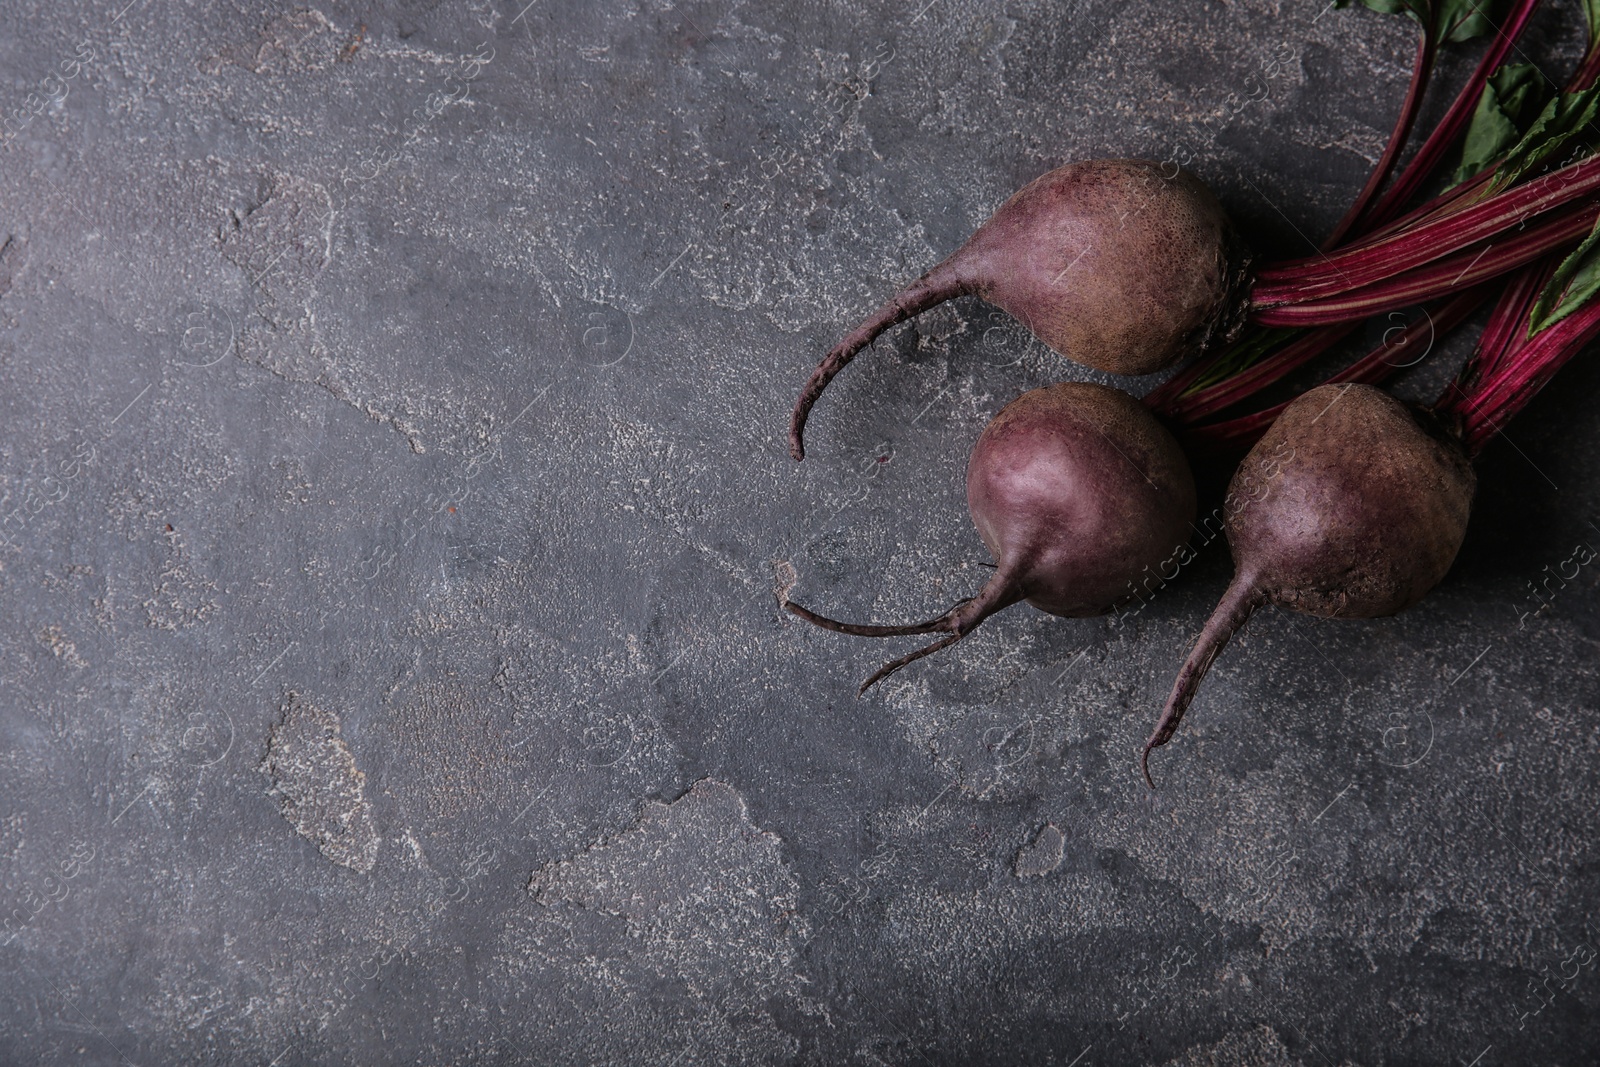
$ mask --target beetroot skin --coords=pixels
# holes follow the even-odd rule
[[[1022,598],[1041,610],[1064,617],[1102,615],[1128,599],[1132,579],[1149,567],[1157,567],[1188,539],[1197,504],[1192,474],[1178,442],[1135,399],[1117,389],[1090,383],[1061,383],[1028,392],[1000,411],[979,438],[967,467],[968,507],[981,537],[1001,567],[994,577],[1004,583],[1006,570]]]
[[[1147,780],[1149,752],[1171,738],[1212,661],[1258,606],[1268,602],[1318,617],[1363,619],[1393,615],[1416,603],[1445,577],[1464,538],[1475,485],[1473,469],[1457,438],[1437,425],[1430,413],[1413,409],[1372,385],[1346,384],[1315,387],[1291,403],[1238,467],[1229,487],[1224,524],[1235,564],[1236,574],[1181,670],[1160,721],[1142,754]]]
[[[796,460],[804,457],[803,432],[811,407],[832,378],[885,329],[951,298],[967,294],[981,296],[1021,321],[1046,345],[1077,362],[1114,374],[1141,375],[1165,369],[1231,335],[1242,321],[1249,261],[1221,204],[1198,178],[1169,164],[1138,160],[1100,160],[1066,165],[1041,176],[1011,197],[955,253],[905,288],[828,353],[809,378],[792,414],[789,445]]]
[[[1137,400],[1119,390],[1091,383],[1062,383],[1030,391],[1002,409],[981,434],[967,466],[968,509],[983,540],[997,562],[996,571],[980,593],[935,619],[900,627],[839,623],[789,602],[788,610],[821,627],[864,637],[943,633],[949,635],[885,667],[862,684],[862,690],[908,663],[959,640],[995,612],[1023,600],[1046,612],[1070,618],[1103,614],[1131,599],[1135,580],[1163,563],[1190,538],[1197,497],[1189,465],[1178,443]]]

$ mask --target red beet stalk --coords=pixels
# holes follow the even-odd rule
[[[1600,190],[1600,157],[1589,157],[1442,217],[1386,237],[1360,242],[1334,254],[1290,262],[1261,270],[1251,300],[1256,309],[1265,309],[1340,295],[1384,280],[1491,239],[1543,213],[1562,207]]]
[[[1494,378],[1527,339],[1530,316],[1540,294],[1553,277],[1560,259],[1553,256],[1518,273],[1507,285],[1472,355],[1445,392],[1447,397],[1457,394],[1464,398],[1470,396],[1488,380]]]
[[[1358,328],[1361,322],[1352,320],[1303,333],[1265,359],[1202,389],[1172,398],[1156,410],[1181,423],[1195,422],[1248,397],[1323,354]]]
[[[1266,335],[1271,332],[1262,327],[1247,325],[1245,334],[1238,340],[1216,352],[1191,363],[1145,395],[1142,402],[1159,414],[1172,415],[1174,405],[1180,402],[1184,395],[1205,381],[1209,385],[1226,380],[1227,375],[1218,369],[1220,363],[1229,358],[1239,359],[1238,353],[1252,346],[1260,347],[1259,362],[1270,363],[1271,357],[1266,355],[1283,342],[1296,337],[1295,331],[1277,331],[1282,335],[1276,339]]]
[[[1357,232],[1372,231],[1397,215],[1428,179],[1470,123],[1485,85],[1515,48],[1516,44],[1539,5],[1540,0],[1517,0],[1470,78],[1455,98],[1449,110],[1377,205],[1351,229]]]
[[[1489,296],[1489,286],[1479,286],[1438,303],[1399,327],[1387,331],[1382,342],[1361,358],[1328,378],[1328,384],[1347,383],[1379,384],[1419,361],[1438,339],[1456,328],[1474,313]],[[1191,440],[1219,451],[1243,449],[1253,445],[1289,404],[1284,402],[1258,412],[1219,422],[1189,428],[1185,435]],[[1413,354],[1418,346],[1424,350],[1421,355]]]
[[[1593,300],[1532,338],[1524,341],[1503,359],[1499,371],[1464,390],[1453,384],[1441,399],[1436,409],[1460,420],[1463,441],[1470,455],[1476,455],[1543,387],[1558,370],[1583,350],[1588,343],[1600,335],[1600,300]]]
[[[1352,288],[1338,295],[1262,308],[1252,313],[1253,321],[1272,326],[1306,326],[1330,324],[1412,306],[1497,277],[1578,241],[1594,228],[1600,210],[1591,202],[1562,212],[1557,217],[1509,238],[1491,238],[1441,258],[1430,257],[1424,265],[1361,288]],[[1589,176],[1600,180],[1600,158],[1595,159]]]
[[[1379,191],[1390,176],[1409,137],[1423,99],[1437,55],[1435,34],[1425,28],[1420,36],[1412,76],[1402,108],[1384,151],[1365,185],[1340,221],[1322,245],[1323,250],[1335,248],[1363,221]],[[1529,0],[1530,6],[1538,0]]]

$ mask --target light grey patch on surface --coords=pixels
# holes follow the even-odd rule
[[[179,631],[207,621],[217,610],[216,597],[218,590],[215,582],[195,570],[196,562],[182,535],[165,523],[166,530],[157,537],[164,558],[154,587],[142,602],[148,625],[170,631]]]
[[[685,1063],[788,1062],[800,1049],[783,1015],[827,1015],[827,1008],[804,994],[808,980],[799,973],[800,949],[811,930],[798,911],[799,883],[783,855],[780,838],[754,825],[742,795],[726,783],[703,778],[672,803],[649,801],[635,826],[574,856],[548,864],[534,873],[528,887],[541,907],[512,917],[497,964],[533,988],[561,987],[572,1004],[603,1012],[620,1025],[586,1037],[585,1057],[626,1062],[687,1044]],[[642,982],[656,991],[647,1003],[629,993]],[[625,928],[624,949],[610,939]],[[605,947],[593,940],[606,930]]]
[[[48,625],[37,634],[41,645],[49,651],[54,658],[75,669],[81,669],[89,665],[79,654],[76,645],[68,636],[60,625]]]
[[[1057,869],[1063,861],[1064,849],[1064,835],[1054,824],[1047,824],[1038,831],[1034,839],[1017,852],[1013,867],[1014,874],[1019,878],[1041,877]]]
[[[242,271],[254,306],[237,342],[240,357],[287,381],[317,385],[342,402],[403,433],[414,454],[426,452],[418,429],[394,410],[401,402],[387,395],[367,368],[341,351],[339,341],[327,336],[317,317],[327,304],[320,283],[334,256],[334,223],[338,213],[328,187],[298,175],[273,170],[261,179],[257,202],[243,211],[232,211],[220,234],[220,252],[227,261]]]
[[[798,574],[793,564],[787,560],[773,560],[774,582],[774,592],[780,606],[786,606],[789,601],[789,594],[798,583]]]
[[[938,976],[940,985],[982,987],[1001,981],[1007,959],[1034,958],[1060,939],[1094,935],[1105,930],[1140,928],[1148,920],[1132,911],[1126,898],[1104,874],[1062,873],[1046,883],[1048,891],[1042,894],[1012,883],[999,892],[983,887],[958,892],[943,888],[900,887],[884,905],[888,920],[885,944],[894,960],[908,974]],[[1080,1009],[1085,1013],[1110,1009],[1085,1003]]]
[[[365,793],[365,776],[356,765],[350,750],[342,738],[339,716],[290,693],[279,723],[272,729],[262,770],[273,780],[271,792],[279,801],[284,817],[297,833],[314,843],[327,859],[361,873],[369,873],[375,865],[379,842]]]
[[[248,40],[228,46],[200,64],[205,73],[216,75],[229,65],[235,65],[258,75],[287,75],[324,69],[337,61],[346,46],[343,37],[333,22],[317,9],[298,9],[272,19]]]
[[[769,930],[786,925],[794,932],[798,884],[781,857],[780,838],[753,825],[743,798],[730,785],[704,778],[672,804],[650,801],[636,827],[573,858],[549,865],[534,874],[528,886],[540,903],[548,906],[565,901],[626,919],[635,932],[676,936],[697,932],[764,938]]]
[[[245,333],[242,355],[286,377],[302,378],[310,368],[299,366],[315,343],[315,319],[309,304],[316,295],[315,281],[332,257],[332,200],[325,186],[281,171],[262,178],[258,202],[242,211],[233,211],[219,238],[222,256],[245,273],[254,295],[255,315]]]

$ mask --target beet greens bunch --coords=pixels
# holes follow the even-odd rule
[[[1025,393],[996,414],[975,445],[967,467],[968,509],[997,566],[984,588],[937,618],[901,626],[837,622],[786,600],[788,610],[819,627],[864,637],[938,635],[931,643],[880,668],[860,688],[958,640],[994,613],[1020,601],[1066,617],[1106,614],[1134,600],[1140,582],[1188,562],[1197,498],[1189,457],[1238,459],[1222,513],[1236,574],[1183,665],[1140,763],[1172,738],[1211,663],[1257,608],[1269,603],[1322,618],[1372,618],[1394,614],[1418,602],[1445,577],[1464,538],[1475,488],[1472,459],[1564,364],[1600,335],[1600,155],[1594,152],[1600,92],[1600,0],[1582,0],[1590,32],[1587,51],[1566,85],[1556,89],[1529,63],[1508,63],[1540,0],[1364,0],[1367,7],[1412,17],[1420,31],[1411,82],[1384,153],[1342,219],[1314,256],[1260,264],[1206,185],[1174,164],[1121,158],[1069,164],[1045,174],[1012,196],[956,252],[898,292],[822,359],[796,402],[790,425],[790,452],[803,460],[806,420],[831,379],[886,329],[955,296],[977,295],[1010,313],[1051,349],[1087,366],[1118,374],[1149,374],[1190,362],[1140,401],[1109,387],[1068,382]],[[1487,324],[1465,366],[1433,405],[1404,404],[1377,386],[1429,354],[1407,359],[1424,341],[1456,329],[1492,301]],[[1374,319],[1420,305],[1422,310],[1373,349],[1290,401],[1263,405],[1258,397]],[[1434,129],[1401,167],[1442,48],[1482,36],[1485,53]]]

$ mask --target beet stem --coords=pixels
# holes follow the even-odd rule
[[[1420,36],[1408,91],[1382,157],[1374,167],[1365,186],[1322,246],[1325,251],[1334,248],[1363,221],[1380,190],[1391,174],[1409,137],[1429,82],[1436,56],[1435,38],[1432,31],[1424,27]]]
[[[897,292],[891,299],[829,351],[811,374],[793,409],[789,433],[790,453],[797,462],[804,459],[803,433],[811,409],[833,377],[854,359],[858,353],[889,328],[937,305],[967,292],[967,287],[958,277],[954,264],[960,256],[958,252]]]
[[[1227,374],[1218,378],[1216,368],[1223,366],[1240,351],[1261,344],[1260,335],[1279,331],[1270,331],[1249,323],[1246,329],[1234,342],[1201,356],[1145,395],[1142,401],[1152,410],[1169,416],[1177,410],[1189,393],[1227,379]],[[1244,364],[1250,366],[1277,358],[1282,346],[1295,339],[1294,331],[1281,331],[1284,335],[1275,339],[1269,337],[1256,360]]]
[[[1581,91],[1592,87],[1600,77],[1600,48],[1592,45],[1574,76],[1569,91]]]
[[[1271,326],[1303,326],[1332,324],[1397,309],[1444,296],[1526,265],[1563,246],[1580,240],[1595,226],[1597,211],[1595,205],[1584,205],[1514,237],[1475,250],[1471,247],[1379,282],[1332,297],[1288,301],[1277,306],[1259,306],[1252,313],[1252,321]]]
[[[1472,353],[1435,405],[1436,410],[1454,410],[1454,401],[1473,394],[1480,385],[1496,376],[1524,341],[1529,316],[1541,292],[1552,278],[1560,262],[1560,257],[1552,255],[1539,263],[1525,268],[1508,281]]]
[[[1600,186],[1600,158],[1590,156],[1442,217],[1376,240],[1358,243],[1336,253],[1279,265],[1262,270],[1251,300],[1257,307],[1302,302],[1334,296],[1388,279],[1495,237],[1529,219],[1593,194]]]
[[[1464,322],[1488,298],[1488,287],[1480,286],[1457,295],[1416,317],[1397,330],[1387,331],[1382,342],[1361,358],[1327,378],[1327,384],[1350,383],[1379,384],[1397,372],[1414,365],[1426,356],[1438,339]],[[1290,402],[1286,401],[1258,411],[1231,419],[1189,428],[1188,433],[1192,439],[1214,446],[1247,448],[1259,438]],[[1429,327],[1428,346],[1423,355],[1404,363],[1395,361],[1395,354],[1412,343],[1416,332],[1425,322]],[[1213,404],[1210,411],[1197,411],[1188,415],[1186,419],[1196,419],[1220,409],[1222,404]]]
[[[1600,334],[1600,302],[1592,302],[1528,340],[1524,340],[1510,355],[1491,379],[1478,385],[1469,395],[1454,394],[1452,408],[1463,418],[1463,435],[1469,454],[1475,456],[1548,382],[1553,375]]]
[[[1471,121],[1486,83],[1515,48],[1517,39],[1525,31],[1541,0],[1517,0],[1502,26],[1495,30],[1496,37],[1452,103],[1448,111],[1379,202],[1358,225],[1361,230],[1370,231],[1393,218],[1425,182]]]
[[[1198,421],[1257,392],[1308,362],[1323,354],[1359,327],[1358,319],[1306,332],[1272,354],[1271,359],[1264,359],[1220,381],[1177,398],[1165,406],[1164,413],[1181,423]]]
[[[1156,789],[1147,764],[1151,751],[1170,740],[1212,663],[1233,636],[1265,601],[1265,595],[1256,587],[1254,574],[1238,573],[1213,612],[1178,675],[1157,727],[1145,744],[1140,766],[1151,789]]]

